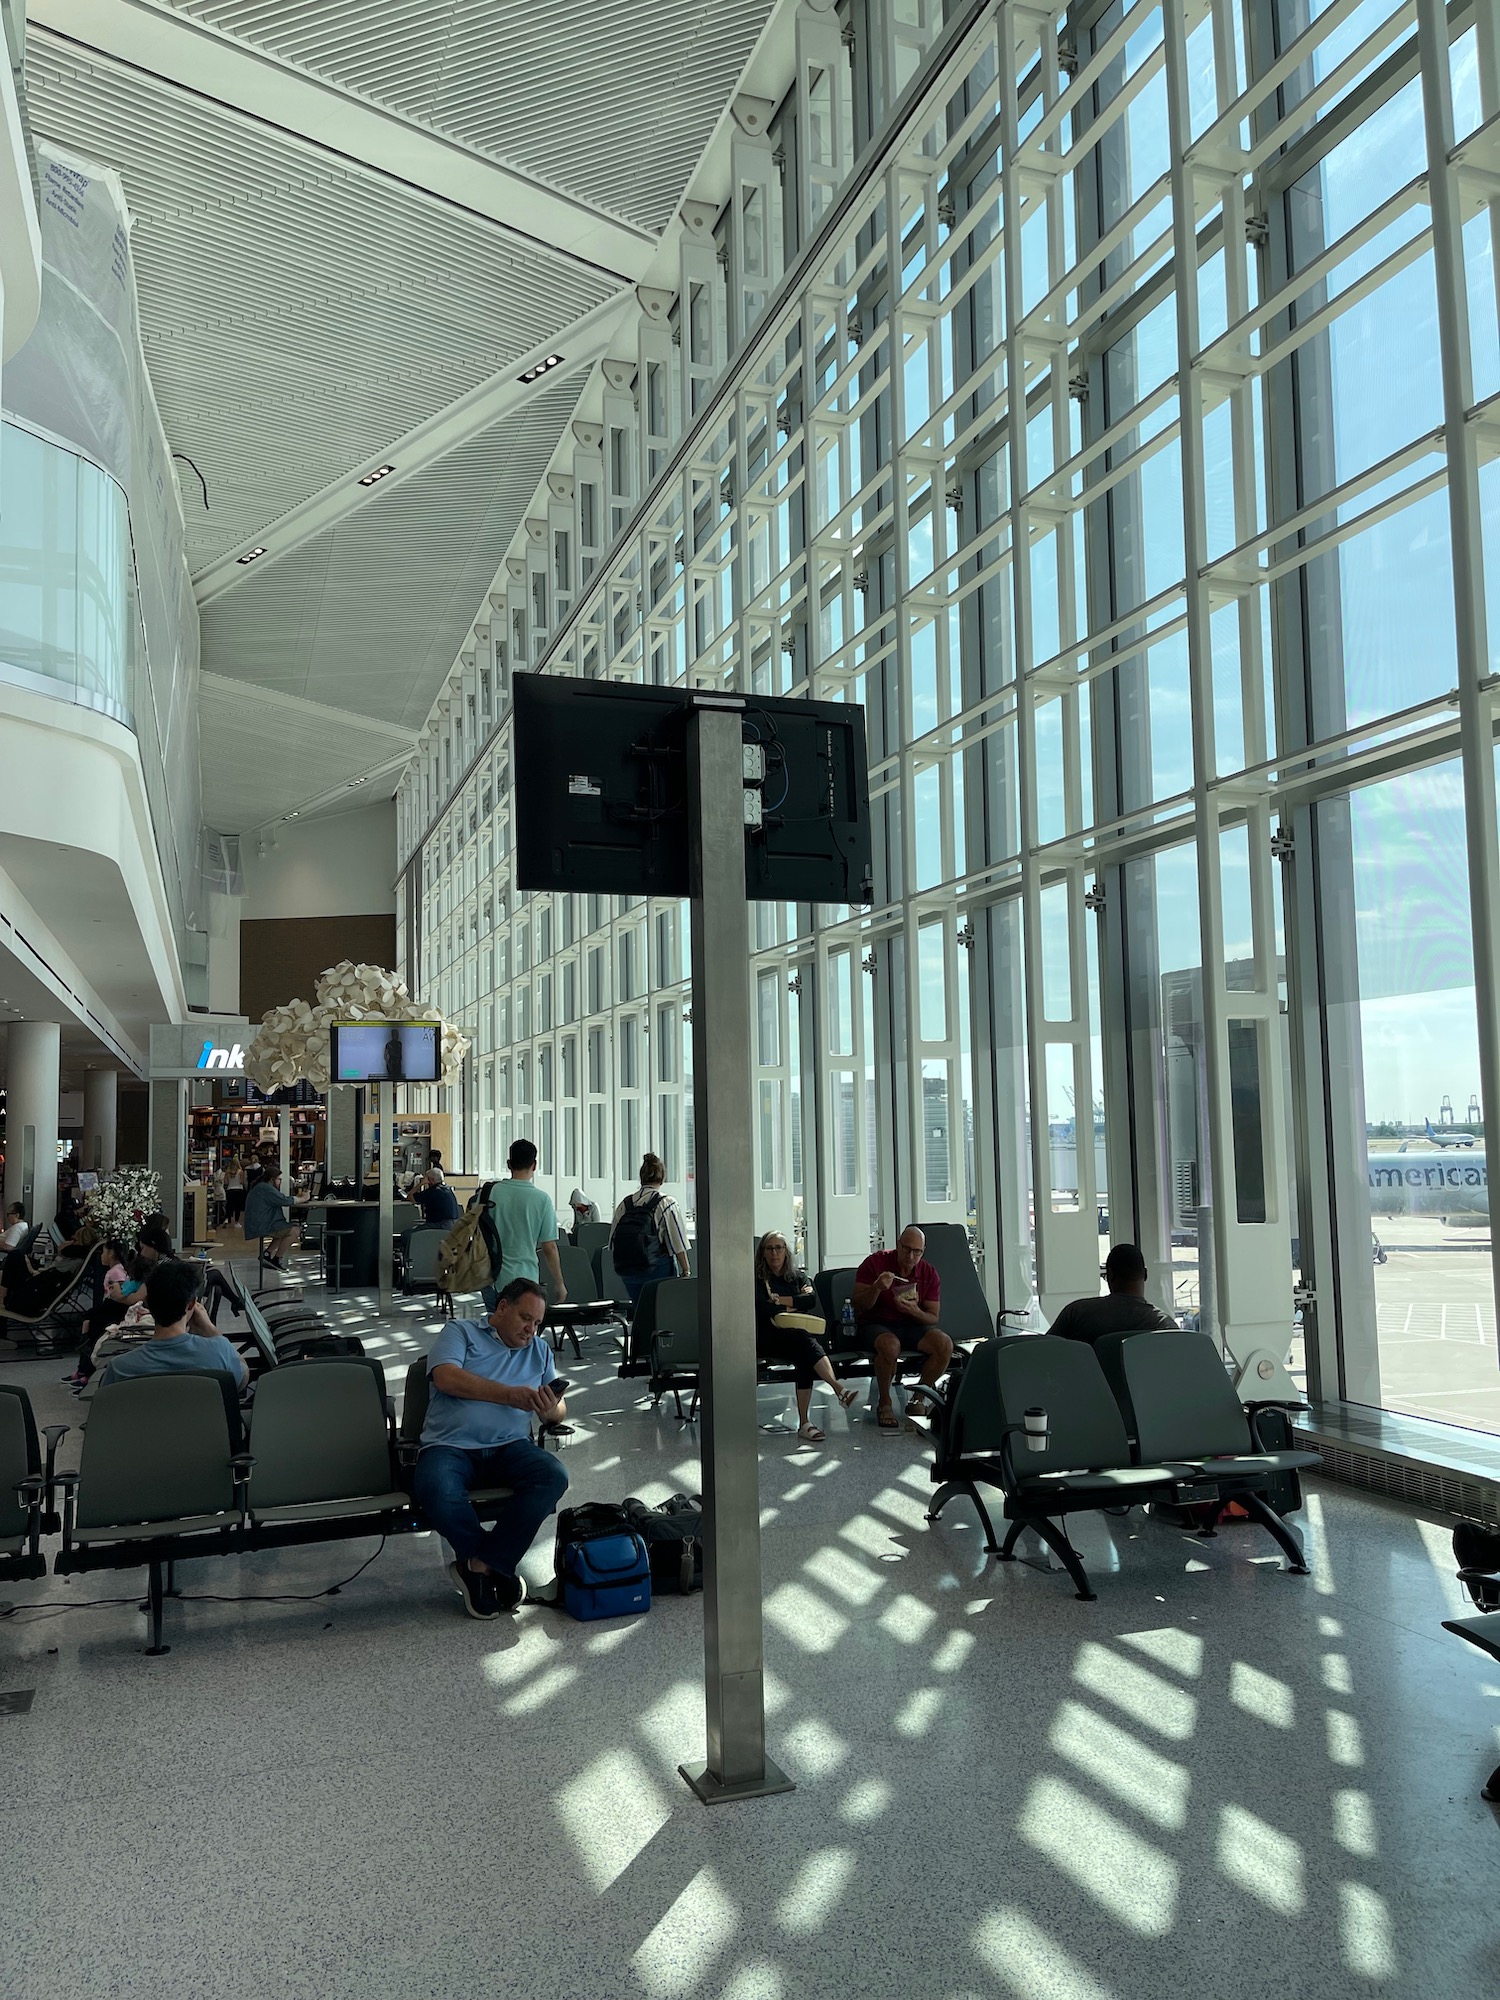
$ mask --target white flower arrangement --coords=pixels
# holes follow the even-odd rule
[[[259,1088],[269,1093],[305,1080],[320,1092],[330,1088],[331,1025],[338,1020],[427,1021],[437,1018],[436,1011],[414,1001],[404,983],[394,974],[375,966],[346,960],[322,973],[315,988],[315,1004],[298,999],[269,1010],[254,1033],[245,1052],[245,1073]],[[470,1040],[444,1020],[441,1024],[441,1076],[445,1083],[457,1081]]]
[[[84,1199],[82,1209],[84,1218],[101,1240],[117,1240],[133,1246],[139,1229],[147,1217],[158,1212],[161,1206],[158,1176],[147,1167],[132,1166],[119,1168],[98,1183]]]

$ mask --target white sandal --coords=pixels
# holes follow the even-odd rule
[[[799,1441],[811,1444],[820,1444],[826,1441],[826,1435],[823,1430],[810,1422],[801,1425],[796,1435]]]

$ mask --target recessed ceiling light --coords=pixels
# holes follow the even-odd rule
[[[551,354],[520,375],[518,379],[521,384],[528,384],[534,381],[560,364],[564,358],[559,354]]]
[[[379,482],[394,472],[395,468],[393,464],[385,464],[360,478],[358,484],[362,487],[370,487]]]
[[[257,546],[236,560],[241,566],[248,565],[263,556],[268,552],[265,546]]]

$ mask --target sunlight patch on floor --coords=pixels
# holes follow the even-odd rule
[[[556,1802],[556,1813],[574,1845],[581,1866],[596,1891],[602,1893],[647,1845],[672,1814],[666,1798],[639,1759],[627,1749],[615,1749],[600,1756],[563,1789]]]
[[[1021,1838],[1050,1861],[1092,1900],[1128,1930],[1142,1936],[1166,1936],[1174,1923],[1178,1884],[1178,1864],[1064,1780],[1045,1775],[1034,1781],[1016,1826]]]
[[[987,1968],[1017,2000],[1115,2000],[1111,1990],[1099,1985],[1064,1949],[1042,1931],[1028,1916],[1014,1909],[1004,1909],[983,1919],[974,1935],[974,1951]]]
[[[738,1924],[738,1911],[712,1869],[705,1867],[691,1880],[637,1950],[632,1961],[650,2000],[675,2000],[675,1996],[691,1994],[730,1943]]]

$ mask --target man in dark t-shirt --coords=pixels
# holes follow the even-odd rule
[[[1178,1323],[1144,1296],[1148,1272],[1145,1260],[1137,1245],[1126,1243],[1112,1246],[1103,1268],[1108,1289],[1106,1296],[1077,1299],[1063,1308],[1049,1329],[1050,1334],[1093,1344],[1107,1335],[1154,1331],[1178,1331]]]
[[[887,1435],[900,1429],[891,1402],[891,1387],[903,1348],[918,1350],[926,1357],[915,1397],[938,1380],[952,1358],[953,1342],[939,1327],[940,1280],[936,1269],[924,1259],[925,1237],[921,1229],[912,1224],[902,1231],[895,1250],[872,1253],[857,1269],[851,1302],[861,1329],[872,1341],[874,1372],[878,1388],[877,1425]]]

